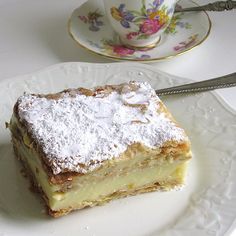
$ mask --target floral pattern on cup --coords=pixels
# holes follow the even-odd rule
[[[186,22],[183,21],[182,18],[184,14],[182,13],[180,14],[175,14],[172,18],[170,23],[166,29],[165,32],[167,34],[175,34],[179,31],[177,31],[177,27],[183,28],[186,29],[191,29],[192,27],[192,25],[190,23]]]
[[[118,56],[122,58],[124,57],[126,58],[130,58],[140,60],[142,60],[150,58],[150,55],[144,53],[139,56],[135,55],[136,52],[141,52],[149,50],[150,49],[140,49],[140,50],[129,48],[124,45],[123,45],[115,40],[109,39],[111,40],[103,39],[101,40],[101,44],[94,43],[90,40],[87,41],[91,44],[90,45],[94,46],[99,49],[104,51],[106,54],[111,55]]]
[[[191,36],[185,41],[180,42],[178,45],[173,48],[175,50],[173,51],[177,51],[180,52],[185,50],[191,47],[196,43],[198,38],[198,34],[195,34]]]
[[[116,20],[120,22],[121,25],[125,28],[131,28],[131,23],[135,25],[137,29],[126,34],[126,38],[129,40],[136,39],[147,39],[151,35],[156,33],[163,28],[169,23],[171,17],[169,16],[173,13],[174,9],[169,9],[163,4],[164,0],[154,0],[152,4],[147,8],[146,5],[145,0],[142,0],[142,6],[140,11],[128,10],[125,8],[125,4],[122,4],[118,7],[113,7],[110,9],[112,17]]]
[[[78,18],[86,24],[89,24],[89,30],[95,32],[100,30],[100,27],[104,25],[103,20],[102,22],[99,18],[103,17],[103,15],[96,10],[97,11],[92,12],[88,12],[87,16],[83,16],[79,15]]]

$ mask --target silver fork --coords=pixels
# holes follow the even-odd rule
[[[159,89],[155,91],[157,95],[161,96],[175,94],[183,94],[190,93],[201,92],[218,89],[223,88],[233,87],[236,86],[236,73],[231,73],[233,74],[230,74],[212,79],[202,81],[198,82],[191,83],[183,85],[171,87],[169,88]]]

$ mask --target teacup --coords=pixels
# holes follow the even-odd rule
[[[168,26],[170,22],[174,12],[175,6],[177,0],[103,0],[107,15],[112,27],[118,34],[123,44],[133,47],[154,47],[160,40],[160,36]]]

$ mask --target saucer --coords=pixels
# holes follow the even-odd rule
[[[78,8],[74,10],[69,20],[69,33],[71,36],[79,45],[88,50],[102,56],[117,60],[123,60],[149,62],[161,60],[173,57],[182,54],[199,45],[208,37],[211,29],[211,22],[207,13],[203,11],[199,12],[175,13],[169,26],[161,36],[160,42],[153,48],[144,48],[140,49],[136,48],[129,48],[121,44],[119,37],[112,28],[106,16],[102,0],[89,0]],[[198,4],[187,0],[180,0],[177,6],[183,8],[195,6]]]

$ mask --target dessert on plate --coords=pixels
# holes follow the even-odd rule
[[[169,190],[182,185],[184,181],[187,161],[191,158],[190,143],[185,131],[178,125],[170,113],[148,83],[132,81],[118,85],[107,85],[88,89],[82,88],[65,90],[55,94],[25,94],[18,99],[14,107],[13,115],[9,124],[15,154],[22,163],[35,188],[37,188],[45,201],[49,214],[55,217],[65,215],[71,211],[89,206],[99,205],[118,198],[158,190]]]

